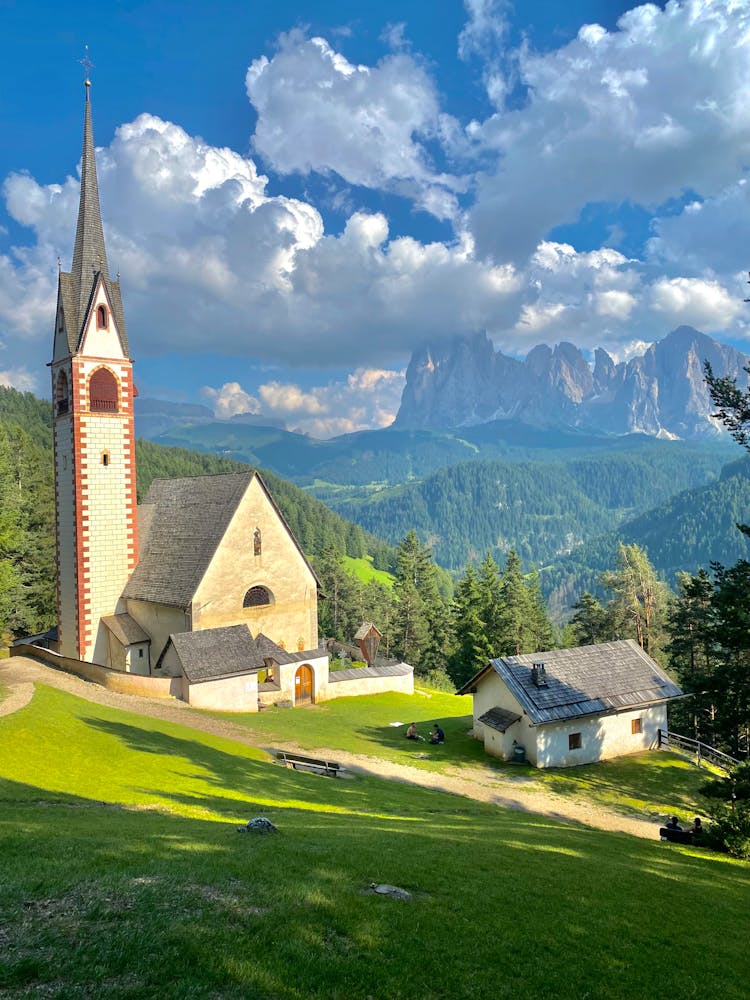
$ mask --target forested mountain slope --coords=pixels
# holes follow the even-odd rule
[[[672,586],[679,571],[695,572],[700,568],[708,569],[713,561],[729,566],[741,559],[750,559],[750,538],[736,529],[737,522],[747,522],[750,512],[750,459],[742,459],[726,466],[719,480],[707,486],[682,492],[646,513],[624,522],[615,530],[588,540],[570,555],[544,567],[541,573],[542,591],[548,596],[553,616],[560,617],[580,596],[583,591],[598,592],[598,575],[613,565],[618,543],[636,543],[645,549],[653,565]]]
[[[482,556],[488,549],[498,556],[513,547],[527,564],[547,565],[627,519],[654,508],[681,491],[718,479],[725,450],[702,445],[653,441],[645,451],[617,451],[554,462],[517,462],[485,461],[466,463],[444,469],[422,481],[366,494],[360,490],[320,490],[330,507],[381,537],[394,543],[411,528],[432,544],[437,562],[451,569],[460,569],[468,560]]]

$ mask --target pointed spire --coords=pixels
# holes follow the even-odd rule
[[[93,288],[94,276],[100,272],[108,279],[109,275],[100,209],[91,113],[90,84],[87,68],[85,84],[86,93],[79,210],[71,273],[75,284],[79,318],[83,318]]]

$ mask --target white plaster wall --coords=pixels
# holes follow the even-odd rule
[[[256,477],[251,482],[195,594],[192,607],[193,630],[198,630],[246,623],[254,636],[261,632],[291,652],[298,651],[300,641],[303,649],[314,649],[318,645],[317,622],[317,588],[314,576],[287,531]],[[257,585],[266,586],[274,595],[274,604],[259,608],[243,608],[243,600],[249,588]],[[256,527],[260,528],[262,537],[262,555],[254,556],[253,535]]]
[[[298,670],[303,665],[302,661],[289,664],[283,664],[275,668],[279,678],[280,692],[276,701],[290,701],[294,704],[295,696],[295,677]],[[321,691],[324,691],[328,681],[329,662],[328,655],[303,661],[312,668],[313,676],[313,702],[321,701]]]
[[[473,730],[475,738],[483,741],[488,753],[507,759],[512,755],[513,740],[524,747],[527,759],[532,763],[536,763],[537,755],[537,734],[520,704],[511,693],[496,672],[492,669],[479,681],[476,692],[473,696]],[[479,722],[479,717],[494,707],[500,707],[521,716],[521,720],[512,726],[504,736],[491,728]]]
[[[656,741],[658,728],[667,728],[667,716],[666,705],[659,705],[646,708],[626,711],[603,716],[545,725],[537,727],[538,767],[565,767],[593,762],[639,752],[652,746]],[[581,732],[581,748],[577,750],[568,750],[568,735]],[[642,734],[634,735],[631,731],[631,721],[637,718],[642,720]]]
[[[114,316],[110,309],[106,293],[101,281],[98,286],[85,328],[83,338],[79,349],[81,353],[97,358],[119,360],[125,358]],[[104,329],[97,329],[97,308],[102,304],[108,311],[108,327]]]
[[[258,691],[257,674],[253,673],[218,680],[188,684],[188,701],[192,707],[216,711],[235,712],[256,712],[258,708]]]
[[[382,677],[365,677],[348,680],[329,682],[322,690],[318,700],[330,700],[342,697],[351,697],[394,692],[413,695],[414,691],[414,682],[413,673],[406,675],[398,675]]]
[[[126,661],[125,670],[130,673],[146,676],[150,675],[149,647],[148,643],[141,643],[129,646],[126,651]]]
[[[131,616],[151,638],[151,659],[155,665],[166,645],[170,635],[191,631],[189,617],[180,609],[158,604],[127,599],[126,603],[127,611]],[[174,667],[169,675],[174,676],[180,673],[181,669],[175,655],[174,660]],[[163,669],[158,673],[163,676],[167,676],[167,670]]]

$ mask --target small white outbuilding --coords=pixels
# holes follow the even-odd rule
[[[536,767],[564,767],[589,763],[641,751],[657,745],[658,729],[667,730],[667,703],[683,695],[679,686],[631,639],[594,645],[493,659],[456,693],[473,695],[473,734],[484,742],[487,753],[507,760],[523,756]]]

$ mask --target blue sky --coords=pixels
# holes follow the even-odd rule
[[[46,394],[58,255],[68,268],[73,244],[83,105],[81,56],[87,43],[94,66],[92,95],[102,205],[111,271],[120,271],[140,394],[203,402],[224,416],[250,410],[322,436],[389,423],[397,409],[408,358],[418,346],[485,330],[499,349],[521,355],[537,343],[570,340],[589,350],[600,345],[621,359],[686,322],[748,351],[747,306],[743,306],[750,150],[750,0],[696,0],[636,8],[610,2],[425,2],[233,3],[122,2],[104,6],[0,1],[0,287],[0,382]]]

